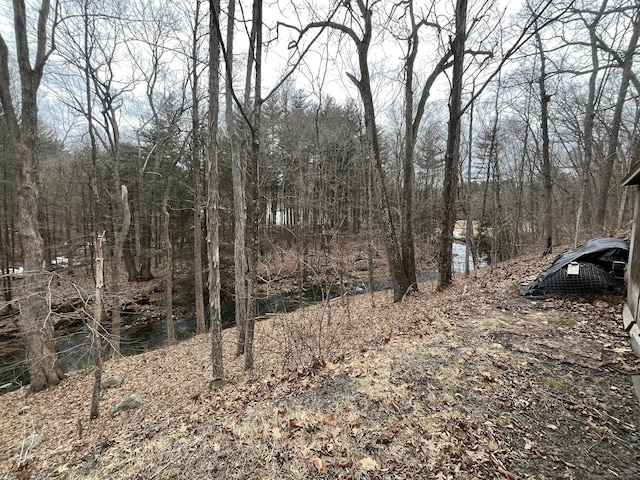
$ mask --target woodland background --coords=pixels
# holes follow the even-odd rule
[[[376,246],[384,250],[396,302],[416,287],[416,264],[438,263],[441,289],[450,283],[454,221],[465,220],[468,252],[496,263],[533,248],[544,254],[560,243],[578,244],[592,236],[627,230],[634,203],[619,182],[639,159],[640,85],[635,62],[640,24],[640,4],[635,1],[530,1],[508,7],[498,1],[426,1],[268,2],[245,2],[74,0],[36,5],[18,0],[3,7],[0,77],[2,112],[0,119],[0,255],[3,322],[12,321],[19,306],[33,374],[46,356],[46,344],[52,333],[47,297],[54,271],[96,273],[96,259],[105,259],[105,283],[81,298],[94,332],[102,332],[101,314],[108,315],[112,329],[104,334],[115,356],[119,350],[121,291],[125,283],[147,281],[163,270],[167,322],[172,323],[172,292],[186,296],[197,311],[199,332],[212,327],[213,381],[225,379],[220,348],[220,292],[231,292],[236,302],[237,350],[250,370],[255,301],[269,254],[293,259],[293,283],[301,288],[338,241],[360,245],[371,275]],[[54,363],[32,387],[37,390],[58,382]]]

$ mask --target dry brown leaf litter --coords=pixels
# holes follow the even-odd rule
[[[367,296],[348,297],[260,322],[256,334],[256,367],[250,376],[241,371],[242,360],[233,358],[235,331],[225,331],[227,386],[217,391],[209,391],[209,336],[202,335],[168,348],[106,363],[106,376],[121,375],[126,379],[121,387],[104,391],[101,418],[88,421],[92,376],[89,370],[73,373],[57,389],[25,397],[25,389],[1,396],[0,475],[4,478],[144,478],[279,478],[474,478],[587,479],[640,477],[637,434],[638,404],[631,389],[630,374],[638,373],[639,365],[620,326],[622,293],[590,299],[530,301],[517,295],[521,283],[534,277],[548,262],[528,257],[479,273],[477,281],[458,276],[452,289],[436,293],[434,284],[422,284],[420,293],[394,305],[388,292],[377,294],[375,309]],[[117,403],[133,392],[141,394],[144,404],[137,410],[110,415]],[[23,439],[34,432],[43,436],[43,443],[29,451],[17,451]]]

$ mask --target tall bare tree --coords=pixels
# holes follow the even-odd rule
[[[597,85],[598,76],[600,72],[600,60],[598,44],[597,28],[604,15],[608,0],[603,0],[598,10],[590,21],[582,16],[582,20],[589,33],[591,65],[592,70],[589,76],[588,87],[587,100],[584,113],[583,130],[583,148],[584,154],[583,167],[581,172],[579,172],[581,187],[579,194],[578,209],[576,215],[576,228],[574,238],[574,247],[577,247],[579,242],[583,220],[584,210],[591,172],[591,166],[593,165],[594,145],[594,131],[596,99],[598,93],[596,89]]]
[[[191,52],[189,60],[190,68],[192,107],[191,141],[194,199],[194,237],[193,241],[194,251],[194,276],[195,292],[196,324],[197,334],[206,332],[203,289],[202,246],[202,206],[201,163],[200,118],[200,98],[199,85],[200,73],[198,68],[199,62],[200,31],[201,17],[201,0],[196,0],[191,27]]]
[[[172,180],[170,175],[167,181],[162,203],[163,225],[163,242],[167,253],[166,255],[167,269],[165,285],[165,302],[167,333],[167,342],[171,345],[176,343],[176,338],[175,327],[173,319],[173,261],[173,247],[170,235],[170,216],[168,204]]]
[[[61,41],[61,54],[66,62],[65,69],[70,63],[82,77],[84,98],[73,92],[69,104],[86,119],[90,142],[92,166],[91,179],[95,206],[96,225],[99,231],[106,230],[111,249],[107,249],[111,280],[106,290],[112,299],[111,318],[111,338],[112,356],[120,356],[120,337],[122,304],[120,275],[123,252],[131,221],[127,187],[122,177],[122,145],[120,119],[122,106],[135,81],[128,78],[117,68],[121,52],[127,40],[119,22],[124,18],[123,4],[116,2],[98,2],[94,0],[80,0],[75,7],[79,10],[66,17],[64,24],[64,37]],[[100,171],[100,160],[104,160],[110,175],[106,179]]]
[[[462,95],[466,34],[467,0],[457,0],[455,10],[455,35],[452,42],[453,58],[453,70],[451,82],[451,91],[449,99],[449,119],[446,150],[445,154],[443,200],[443,213],[440,240],[440,250],[438,266],[439,274],[439,288],[446,288],[452,281],[452,256],[453,228],[456,220],[457,206],[456,200],[458,183],[458,174],[460,158],[460,140],[462,107],[461,103]]]
[[[357,76],[351,73],[347,73],[348,77],[358,90],[364,110],[364,120],[368,147],[376,174],[377,195],[380,209],[380,220],[383,231],[389,271],[392,282],[394,294],[394,302],[400,301],[408,291],[412,289],[412,284],[403,266],[402,254],[399,242],[398,228],[394,219],[394,211],[388,189],[387,175],[383,165],[379,134],[376,118],[376,112],[369,63],[369,54],[373,33],[373,18],[375,2],[366,2],[362,0],[357,0],[355,8],[349,3],[345,3],[345,23],[331,21],[311,22],[300,31],[301,38],[308,30],[319,28],[331,28],[347,36],[356,46],[358,69]],[[346,22],[359,26],[360,34]]]
[[[257,313],[256,302],[258,275],[257,271],[260,245],[259,231],[260,219],[260,204],[259,200],[260,184],[260,152],[261,114],[263,101],[262,94],[262,27],[262,0],[254,0],[252,16],[250,58],[254,60],[254,88],[253,105],[250,124],[251,140],[249,167],[250,215],[249,257],[248,266],[247,296],[249,300],[247,311],[247,318],[245,328],[244,353],[244,367],[246,371],[252,369],[254,364],[254,356],[253,352],[254,340],[255,318]],[[252,69],[248,65],[245,98],[249,98],[248,90],[251,83],[249,79]]]
[[[299,60],[266,96],[262,96],[262,53],[263,47],[262,30],[263,26],[262,11],[262,0],[254,0],[253,4],[244,88],[244,102],[239,99],[232,82],[233,62],[233,28],[235,5],[230,4],[228,22],[228,36],[230,52],[225,45],[223,50],[227,82],[225,98],[228,103],[226,114],[232,143],[235,227],[235,240],[234,245],[236,273],[236,319],[238,326],[237,355],[244,354],[244,369],[252,369],[254,360],[253,351],[254,329],[256,312],[257,270],[260,245],[259,229],[261,216],[259,193],[260,193],[260,146],[262,105],[294,71]],[[244,185],[245,181],[242,174],[245,153],[241,151],[241,128],[233,116],[229,104],[232,100],[250,133],[250,144],[249,161],[246,166],[249,200],[246,202]],[[213,10],[211,28],[216,30],[220,40],[221,34],[218,11]],[[246,235],[244,226],[249,219]]]
[[[233,88],[233,61],[226,60],[225,65],[225,117],[227,132],[231,146],[234,217],[234,238],[235,316],[237,336],[236,347],[236,356],[244,354],[248,306],[247,283],[248,268],[246,250],[246,222],[247,218],[246,187],[246,153],[242,146],[242,124],[236,120],[234,113]],[[235,23],[235,0],[229,0],[227,11],[227,30],[225,59],[233,59]],[[245,109],[248,105],[249,98],[245,95]]]
[[[28,17],[24,0],[13,0],[14,32],[20,83],[20,95],[19,102],[12,96],[12,79],[9,67],[9,49],[4,37],[0,33],[0,100],[14,150],[18,187],[18,215],[17,224],[24,257],[24,276],[19,288],[21,310],[18,324],[25,343],[31,378],[31,391],[38,391],[58,384],[64,375],[58,365],[53,338],[53,327],[50,308],[47,302],[45,292],[47,285],[43,275],[44,247],[38,224],[38,197],[39,181],[37,151],[38,133],[38,92],[47,61],[51,53],[57,20],[57,2],[54,7],[54,19],[50,21],[51,6],[49,0],[43,0],[39,8],[37,23],[35,55],[30,57]],[[20,113],[16,108],[18,102]]]
[[[209,271],[209,310],[211,325],[212,386],[218,386],[224,382],[223,348],[222,341],[222,325],[220,305],[219,223],[218,134],[218,125],[220,82],[219,74],[220,54],[220,40],[218,22],[220,15],[220,0],[209,0],[210,15],[209,40],[209,75],[208,148],[208,178],[207,229],[208,235],[207,239]]]
[[[596,224],[602,229],[606,229],[605,221],[611,180],[615,163],[619,156],[620,134],[625,103],[629,86],[633,80],[636,90],[640,92],[640,82],[633,70],[634,58],[637,54],[638,43],[640,36],[640,8],[636,2],[631,2],[629,13],[631,20],[631,34],[625,51],[621,54],[612,49],[600,40],[599,45],[613,56],[622,70],[620,84],[611,123],[605,161],[600,177],[597,209],[596,214]]]
[[[402,255],[402,263],[409,282],[417,287],[413,222],[414,211],[413,206],[415,175],[415,151],[416,143],[427,101],[430,95],[432,87],[439,75],[448,67],[453,52],[453,48],[447,48],[433,70],[425,81],[416,106],[414,101],[415,93],[415,62],[418,54],[419,40],[419,31],[422,27],[427,26],[440,30],[438,23],[416,18],[413,1],[408,1],[407,5],[410,24],[410,31],[407,37],[408,48],[405,64],[405,104],[404,108],[405,116],[405,143],[403,163],[403,185],[401,201],[402,223],[401,243]]]
[[[540,63],[540,68],[538,82],[540,99],[541,115],[540,121],[541,123],[542,147],[541,155],[542,159],[541,172],[543,183],[544,198],[543,202],[542,235],[542,255],[552,254],[553,244],[553,188],[551,164],[550,139],[549,132],[549,104],[552,96],[547,92],[546,87],[547,74],[546,67],[547,58],[543,46],[540,34],[536,31],[536,44],[538,51]]]

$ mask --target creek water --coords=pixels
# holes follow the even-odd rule
[[[123,315],[123,328],[121,334],[121,353],[126,356],[138,354],[164,345],[167,337],[165,316],[159,313],[148,315]],[[305,290],[302,294],[298,292],[276,295],[257,301],[258,316],[270,313],[293,311],[298,308],[346,293],[357,294],[368,292],[366,285],[358,281],[345,288],[338,285],[329,288],[317,287]],[[90,353],[91,339],[87,329],[81,326],[67,334],[56,337],[55,341],[59,365],[66,372],[84,368],[91,365]],[[0,354],[0,394],[9,389],[12,382],[14,386],[28,383],[29,379],[24,349]],[[175,316],[174,323],[177,341],[183,340],[195,335],[196,321],[194,313],[186,313]],[[454,258],[453,269],[456,274],[464,271],[465,244],[453,243]],[[234,325],[234,306],[232,301],[221,304],[223,325],[229,327]],[[386,278],[374,279],[373,291],[383,291],[391,288],[391,281]],[[438,274],[434,268],[418,274],[418,282],[436,279]]]
[[[149,314],[122,314],[121,344],[121,353],[125,356],[133,355],[161,347],[166,343],[167,331],[165,316],[160,311]],[[270,313],[293,311],[304,306],[319,302],[328,297],[333,298],[344,293],[357,294],[365,292],[367,288],[361,283],[355,283],[345,289],[336,284],[330,288],[317,287],[305,289],[302,293],[294,292],[276,295],[258,300],[256,305],[258,317]],[[65,372],[81,369],[91,365],[90,351],[91,339],[88,329],[80,322],[64,334],[56,336],[55,343],[60,368]],[[24,349],[14,348],[8,352],[0,353],[0,394],[18,385],[28,383],[29,379]],[[180,314],[174,316],[174,326],[177,340],[181,341],[194,336],[196,332],[196,320],[194,311]],[[235,323],[235,306],[232,302],[222,302],[221,307],[223,328],[232,327]],[[373,287],[379,290],[387,288],[385,280],[379,280]],[[109,328],[109,322],[105,322],[105,336]]]

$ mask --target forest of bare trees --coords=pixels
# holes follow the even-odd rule
[[[382,246],[396,302],[418,288],[417,250],[438,266],[440,289],[451,283],[454,224],[467,220],[466,241],[469,253],[495,263],[531,249],[547,255],[559,244],[578,244],[594,236],[623,234],[629,230],[633,203],[619,182],[639,159],[640,86],[636,56],[640,23],[640,4],[635,0],[525,0],[521,3],[492,0],[378,0],[270,2],[72,0],[34,4],[16,0],[4,3],[0,42],[0,171],[2,186],[0,204],[0,322],[17,322],[27,349],[33,391],[53,386],[63,377],[55,361],[50,303],[46,303],[51,270],[95,272],[96,260],[104,261],[104,286],[99,297],[110,318],[106,354],[119,356],[123,285],[165,275],[168,341],[173,342],[172,292],[189,287],[199,331],[212,330],[213,385],[223,382],[220,299],[222,289],[234,291],[238,349],[247,370],[253,366],[253,327],[261,258],[270,250],[284,245],[298,256],[298,281],[305,282],[305,255],[337,238],[368,245],[370,269],[373,243]],[[178,269],[192,280],[175,287],[172,281]]]

